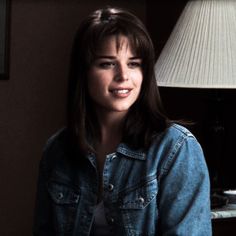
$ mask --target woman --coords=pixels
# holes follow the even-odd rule
[[[40,165],[36,206],[34,235],[182,235],[186,236],[195,235],[211,235],[211,229],[209,195],[209,176],[200,145],[195,138],[187,129],[168,120],[163,111],[154,74],[154,49],[150,38],[143,24],[135,16],[128,12],[120,9],[107,7],[94,12],[82,22],[76,36],[73,50],[69,86],[68,111],[68,123],[66,127],[50,138],[46,146]]]

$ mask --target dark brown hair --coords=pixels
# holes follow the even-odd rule
[[[91,108],[92,104],[87,91],[87,81],[86,74],[91,64],[95,57],[97,48],[107,36],[116,35],[116,36],[123,35],[127,37],[133,49],[142,60],[143,79],[141,92],[137,101],[132,106],[128,112],[123,131],[123,137],[122,141],[134,148],[147,148],[155,135],[166,128],[169,122],[163,110],[154,72],[154,67],[155,57],[153,44],[147,31],[144,25],[136,16],[125,10],[117,8],[106,7],[106,8],[97,10],[84,19],[79,28],[76,35],[72,52],[71,64],[68,95],[68,129],[70,149],[79,151],[81,153],[85,153],[89,151],[93,151],[93,141],[98,138],[98,125],[96,121],[96,116]]]

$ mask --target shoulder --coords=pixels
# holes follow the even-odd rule
[[[154,143],[153,147],[156,151],[156,155],[157,155],[159,160],[162,164],[162,171],[167,172],[174,164],[179,166],[180,163],[191,166],[201,164],[205,165],[204,156],[202,148],[195,136],[185,127],[181,125],[175,124],[171,124],[167,129],[157,136],[156,142]]]
[[[65,144],[67,133],[67,129],[64,127],[62,128],[57,131],[48,139],[44,148],[44,151],[46,151],[56,146],[58,146],[62,144]]]
[[[192,132],[185,127],[181,125],[177,124],[173,124],[168,128],[167,129],[165,135],[164,135],[166,140],[170,140],[175,146],[177,148],[181,148],[187,152],[193,149],[197,149],[202,152],[200,144],[197,139]]]
[[[179,146],[179,147],[185,143],[185,142],[189,142],[198,143],[197,139],[195,137],[191,132],[190,130],[183,126],[175,123],[174,123],[169,126],[162,132],[157,135],[155,144],[167,146],[169,147],[169,149]]]
[[[194,135],[185,127],[181,125],[174,123],[173,123],[163,131],[156,136],[156,138],[151,147],[151,149],[156,155],[160,161],[166,162],[169,164],[181,159],[192,159],[194,158],[192,154],[196,154],[197,152],[197,156],[202,155],[202,149],[199,143]]]
[[[174,123],[170,125],[164,132],[164,136],[168,137],[169,136],[173,138],[177,138],[181,137],[183,138],[187,138],[192,137],[190,138],[195,138],[193,134],[185,127],[181,125]]]
[[[165,129],[160,132],[155,134],[153,140],[152,144],[151,144],[150,148],[155,148],[160,149],[160,147],[171,150],[175,147],[176,150],[176,146],[180,146],[186,142],[189,142],[198,143],[197,139],[196,138],[190,130],[183,126],[179,124],[175,123],[170,123]]]
[[[43,156],[41,162],[42,165],[45,165],[49,167],[55,165],[55,163],[57,163],[63,160],[66,155],[67,145],[67,132],[66,128],[61,128],[55,133],[47,140],[45,145],[43,149]]]

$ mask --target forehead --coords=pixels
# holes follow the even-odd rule
[[[114,35],[110,36],[106,36],[99,44],[96,50],[96,54],[107,53],[118,53],[121,51],[125,51],[132,54],[135,54],[135,50],[128,37],[121,35]]]

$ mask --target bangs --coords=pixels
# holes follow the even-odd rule
[[[150,43],[148,39],[144,33],[139,31],[136,29],[132,29],[132,32],[127,30],[127,28],[123,27],[118,27],[115,25],[110,25],[101,29],[97,29],[97,31],[93,31],[93,35],[90,36],[91,41],[89,43],[87,40],[89,47],[87,47],[88,51],[87,52],[87,59],[88,67],[93,62],[97,55],[97,53],[99,49],[109,38],[110,37],[114,36],[116,39],[116,45],[117,51],[123,46],[124,42],[122,38],[123,36],[127,38],[128,40],[128,46],[131,50],[134,55],[141,58],[144,62],[146,58],[147,60],[147,56],[150,55]]]

